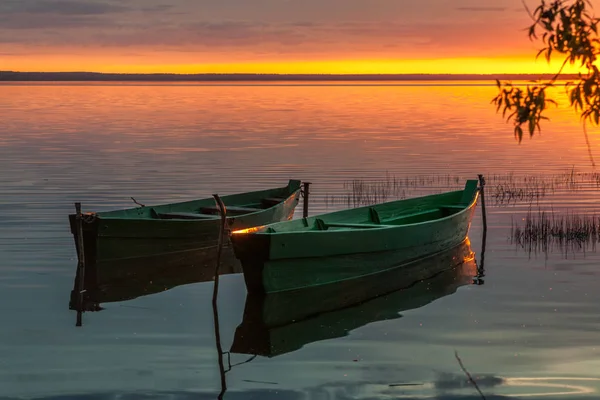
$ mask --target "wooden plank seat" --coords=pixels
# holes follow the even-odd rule
[[[326,230],[330,228],[355,228],[360,229],[377,228],[381,228],[383,225],[372,224],[350,223],[336,223],[334,222],[330,223],[326,222],[321,219],[317,218],[315,221],[315,227],[319,230]]]
[[[261,208],[250,207],[230,206],[226,206],[226,210],[227,214],[244,214],[256,212],[262,210]],[[220,211],[217,206],[212,206],[208,207],[203,207],[200,209],[200,213],[205,214],[218,214]]]
[[[163,219],[218,219],[218,216],[205,214],[195,213],[181,212],[159,213],[153,210],[156,215],[155,219],[156,218]]]
[[[268,208],[276,205],[286,200],[285,198],[273,197],[269,197],[271,198],[265,198],[261,199],[261,204]]]
[[[332,227],[351,228],[356,228],[360,229],[367,228],[380,228],[385,227],[379,224],[372,224],[350,223],[326,223],[327,228],[328,227]]]
[[[443,216],[449,216],[457,213],[465,209],[465,206],[459,205],[443,205],[439,207],[442,212]]]
[[[433,209],[429,209],[416,212],[408,214],[404,214],[391,218],[381,221],[382,224],[386,224],[397,225],[405,224],[417,222],[421,222],[429,216],[433,216],[440,213],[441,211],[438,207]]]
[[[380,216],[379,215],[377,211],[374,207],[370,207],[369,210],[369,218],[372,222],[376,224],[380,224],[381,222]]]

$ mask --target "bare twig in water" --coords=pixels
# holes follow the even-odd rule
[[[455,350],[455,357],[457,360],[460,366],[463,371],[480,395],[483,400],[485,400],[486,399],[484,395],[471,375],[464,366],[462,361],[459,356],[457,352]]]
[[[136,201],[136,199],[132,197],[130,197],[135,204],[141,206],[141,207],[145,207],[145,205]]]
[[[413,386],[424,386],[424,384],[422,383],[398,383],[396,384],[390,384],[387,386],[392,387],[396,387]]]
[[[278,383],[276,382],[263,381],[251,380],[244,379],[243,381],[245,382],[256,383],[261,383],[265,384],[278,385]]]
[[[228,367],[225,372],[227,372],[231,371],[233,367],[245,364],[250,362],[254,360],[258,355],[254,355],[250,357],[244,361],[233,364],[231,364],[231,352],[227,351],[228,352],[223,352],[223,355],[227,354],[228,366]]]

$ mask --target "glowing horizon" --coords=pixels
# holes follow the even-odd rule
[[[200,7],[187,0],[173,0],[168,6],[157,0],[131,0],[120,5],[111,0],[89,0],[85,2],[40,0],[0,2],[0,37],[4,38],[0,55],[0,70],[32,72],[180,73],[378,74],[505,74],[556,73],[560,67],[560,61],[548,65],[544,59],[535,60],[535,55],[543,43],[529,41],[525,29],[531,23],[520,0],[507,0],[500,6],[483,6],[470,0],[427,0],[408,6],[394,0],[378,0],[376,8],[361,0],[346,0],[343,7],[335,0],[288,2],[267,0],[256,6],[240,0],[230,0],[227,4],[212,1]],[[578,72],[573,68],[566,68],[565,73]]]
[[[463,58],[429,59],[368,60],[296,61],[286,61],[231,63],[183,64],[126,64],[94,62],[79,62],[67,61],[52,63],[45,63],[42,69],[39,62],[3,65],[1,69],[22,72],[73,72],[146,74],[157,73],[192,74],[215,73],[238,74],[455,74],[555,74],[560,68],[561,63],[556,61],[549,64],[544,60],[532,60],[526,57],[508,58],[479,58],[465,57]],[[562,72],[566,74],[577,73],[577,67],[566,66]]]

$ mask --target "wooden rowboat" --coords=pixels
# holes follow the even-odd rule
[[[242,324],[237,327],[230,351],[234,353],[274,357],[297,350],[309,343],[345,336],[351,331],[374,322],[402,318],[401,312],[422,307],[445,296],[453,294],[462,286],[472,284],[477,272],[477,264],[468,239],[458,246],[414,262],[414,267],[426,269],[438,269],[443,271],[431,278],[407,287],[398,286],[398,281],[387,281],[388,288],[395,291],[385,294],[365,291],[365,287],[374,287],[361,280],[351,280],[355,287],[349,287],[344,283],[312,287],[296,291],[288,291],[269,294],[247,294]]]
[[[379,281],[390,279],[400,279],[409,283],[428,277],[440,271],[426,268],[404,268],[403,264],[458,245],[466,238],[476,206],[479,191],[476,180],[468,180],[463,190],[357,208],[232,232],[231,239],[236,256],[240,259],[248,292],[255,293],[268,293],[300,289],[362,278],[375,274],[379,275]]]
[[[171,263],[179,263],[184,259],[189,259],[216,250],[219,236],[220,222],[219,211],[212,197],[198,200],[153,206],[144,206],[108,212],[86,213],[82,215],[84,259],[86,268],[95,267],[98,274],[106,274],[97,280],[111,279],[116,275],[126,274],[128,267],[134,262],[138,265],[146,264],[150,268]],[[227,208],[227,228],[231,230],[242,229],[291,219],[299,201],[301,181],[291,179],[286,187],[229,195],[221,197]],[[78,240],[76,215],[72,214],[69,218],[71,230],[77,245]]]

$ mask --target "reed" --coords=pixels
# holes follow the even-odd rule
[[[466,179],[473,179],[475,176],[442,174],[421,175],[398,177],[387,172],[382,178],[370,179],[354,179],[343,182],[341,195],[331,195],[327,194],[325,200],[326,206],[341,204],[350,207],[366,206],[386,201],[397,200],[418,195],[433,194],[452,189],[460,190]],[[572,167],[562,172],[544,175],[517,175],[513,173],[485,175],[487,184],[486,189],[491,205],[498,206],[539,203],[543,199],[559,190],[566,190],[573,191],[585,189],[600,189],[600,173],[594,172],[578,172]]]
[[[536,212],[530,208],[521,225],[511,222],[511,243],[516,245],[530,253],[549,253],[558,248],[564,253],[579,251],[595,250],[599,238],[600,228],[600,217],[593,215],[584,215],[569,213],[559,215],[553,211],[545,211],[538,207]]]

